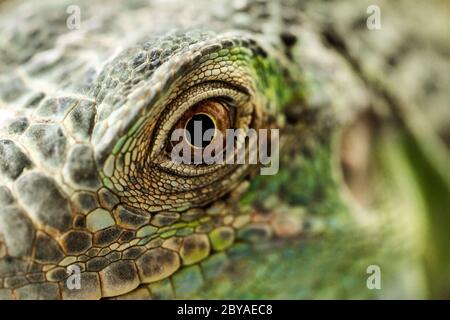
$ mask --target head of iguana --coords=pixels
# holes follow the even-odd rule
[[[0,4],[0,283],[0,299],[18,299],[181,298],[419,298],[449,296],[450,235],[448,149],[449,45],[438,32],[449,28],[448,17],[437,0],[428,10],[436,14],[436,23],[418,33],[415,20],[396,26],[400,15],[414,16],[418,8],[401,1],[398,5],[405,9],[398,12],[385,0],[380,5],[387,17],[382,29],[374,32],[365,28],[367,2],[277,1],[113,1],[75,1],[5,2]],[[275,138],[269,163],[180,163],[171,158],[173,129],[188,127],[193,118],[219,132],[231,129],[271,133]],[[248,144],[237,136],[235,145],[244,150]],[[273,168],[263,175],[262,168]]]

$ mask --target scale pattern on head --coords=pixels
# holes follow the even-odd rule
[[[252,171],[250,165],[198,165],[178,164],[172,161],[167,151],[170,133],[182,116],[194,106],[209,100],[232,112],[230,127],[242,129],[242,136],[250,128],[266,128],[275,124],[275,115],[285,101],[288,74],[275,48],[249,33],[232,31],[222,32],[206,31],[202,26],[172,31],[162,30],[149,37],[144,30],[136,33],[133,40],[122,40],[119,35],[127,32],[117,24],[108,25],[108,14],[93,15],[97,4],[91,7],[81,4],[87,19],[84,23],[99,34],[110,33],[113,43],[102,42],[95,48],[96,33],[72,33],[64,28],[65,20],[37,12],[30,17],[18,15],[24,21],[29,21],[29,28],[53,25],[59,33],[47,35],[45,45],[30,43],[30,55],[13,56],[9,50],[5,59],[22,67],[10,69],[7,65],[1,65],[3,89],[0,95],[9,108],[7,125],[0,135],[0,170],[1,174],[0,201],[0,297],[31,298],[96,298],[123,295],[141,284],[157,282],[170,276],[183,266],[197,265],[214,251],[221,252],[233,244],[238,230],[249,222],[249,214],[239,215],[240,211],[235,200],[249,186],[245,179]],[[70,290],[67,286],[68,270],[81,270],[81,290]],[[21,31],[25,37],[31,36],[32,30],[21,30],[10,27],[4,31],[6,39]],[[128,28],[138,23],[144,14],[139,10],[135,22],[130,21]],[[236,148],[243,148],[245,143],[238,136]],[[230,200],[221,198],[233,191]],[[8,50],[0,41],[0,50]],[[55,6],[57,13],[65,6]],[[98,25],[88,25],[97,18]],[[123,45],[114,49],[114,43]],[[7,75],[11,80],[9,84],[5,80]]]

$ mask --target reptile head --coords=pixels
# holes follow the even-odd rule
[[[212,129],[225,138],[227,129],[237,130],[234,152],[239,153],[246,148],[242,138],[248,134],[249,129],[257,130],[273,126],[275,117],[289,89],[286,70],[253,39],[245,36],[231,33],[218,35],[199,31],[177,31],[144,43],[125,52],[104,68],[95,87],[97,110],[97,117],[91,140],[102,183],[119,197],[121,204],[136,208],[148,214],[168,210],[180,212],[190,208],[203,206],[217,199],[230,191],[248,175],[250,167],[248,163],[229,165],[223,161],[200,162],[178,161],[175,156],[177,152],[173,139],[175,129],[184,130],[197,119],[206,131],[209,122]],[[213,136],[216,155],[225,154],[227,142]],[[181,147],[195,144],[182,134]],[[192,157],[196,150],[205,152],[207,146],[193,147]],[[192,139],[196,139],[192,125]]]
[[[49,3],[35,9],[10,5],[5,12],[7,26],[0,31],[0,111],[8,118],[0,130],[0,298],[95,299],[104,297],[159,298],[281,298],[426,296],[427,292],[440,295],[445,289],[433,275],[444,273],[449,240],[445,230],[449,220],[444,215],[449,187],[448,175],[434,154],[446,154],[433,131],[418,129],[415,108],[406,111],[394,95],[365,73],[331,31],[313,19],[304,18],[294,4],[257,2],[246,5],[223,3],[220,8],[204,3],[208,14],[197,18],[197,7],[185,3],[160,5],[114,3],[103,13],[103,3],[80,3],[84,29],[69,30],[65,13],[66,5]],[[269,161],[251,162],[251,132],[264,135],[271,141],[256,147],[270,149]],[[366,270],[375,265],[382,269],[386,291],[368,290]],[[224,155],[216,161],[179,162],[185,151]],[[213,132],[207,141],[195,142],[195,121]],[[218,161],[227,158],[226,130],[237,132],[232,141],[231,163]],[[438,192],[429,193],[431,180]],[[243,162],[235,162],[239,154],[244,154]]]
[[[97,113],[90,141],[93,149],[77,146],[65,171],[66,179],[76,189],[83,189],[82,193],[75,193],[74,208],[81,208],[80,213],[86,216],[86,227],[91,233],[109,235],[113,229],[117,235],[126,233],[129,237],[125,245],[141,248],[138,260],[124,262],[136,266],[130,282],[105,276],[103,272],[114,273],[122,270],[110,268],[100,272],[103,296],[114,296],[125,293],[140,283],[150,283],[169,277],[182,266],[197,265],[213,252],[223,252],[234,243],[238,229],[250,222],[249,211],[242,211],[236,202],[247,189],[249,176],[257,166],[245,162],[228,165],[227,142],[215,149],[216,155],[224,154],[223,162],[178,163],[174,157],[173,132],[178,128],[186,129],[190,121],[199,115],[206,116],[201,124],[205,126],[210,119],[212,127],[225,137],[227,130],[232,129],[238,132],[232,144],[235,155],[248,152],[244,138],[250,130],[267,129],[276,125],[276,115],[287,102],[286,96],[291,97],[289,72],[282,67],[282,60],[276,60],[275,52],[271,53],[251,37],[236,33],[219,34],[192,30],[173,32],[143,43],[125,51],[104,67],[94,88]],[[100,207],[83,210],[85,198],[100,193],[107,199]],[[79,167],[88,152],[95,158],[95,168]],[[183,132],[181,145],[192,145]],[[86,185],[95,185],[90,194],[86,192]],[[117,240],[107,239],[109,245]],[[205,151],[207,147],[195,149]]]

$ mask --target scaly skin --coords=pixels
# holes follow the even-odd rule
[[[237,1],[163,2],[153,1],[110,2],[84,1],[24,3],[9,1],[0,4],[0,299],[203,298],[410,298],[448,297],[450,278],[449,198],[448,141],[449,63],[450,47],[439,32],[449,27],[448,4],[437,1],[423,12],[435,14],[435,23],[420,31],[407,19],[395,29],[392,22],[417,13],[406,1],[398,1],[401,14],[388,2],[380,2],[385,22],[383,31],[353,30],[365,20],[368,3],[355,2]],[[222,97],[236,112],[235,128],[280,128],[280,171],[275,175],[261,176],[254,165],[179,165],[171,161],[166,148],[170,132],[180,118],[197,102]],[[382,290],[368,290],[366,268],[378,264],[382,273]],[[81,29],[67,29],[67,7],[76,4],[81,8]],[[81,289],[69,290],[67,270],[76,265],[81,269]],[[392,29],[402,36],[392,38]],[[420,49],[426,42],[430,51]],[[389,39],[392,50],[385,48]]]

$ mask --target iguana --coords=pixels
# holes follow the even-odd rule
[[[128,1],[2,1],[0,5],[0,299],[94,299],[107,298],[150,299],[271,299],[450,298],[450,216],[449,125],[450,77],[449,6],[447,1],[292,1],[288,0],[180,1],[138,0]],[[279,129],[279,171],[273,175],[261,175],[256,164],[180,164],[171,160],[169,137],[173,129],[199,113],[206,114],[214,129]],[[373,4],[379,9],[380,28],[368,28]]]

